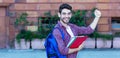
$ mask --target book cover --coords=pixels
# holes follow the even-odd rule
[[[87,36],[74,36],[76,37],[72,37],[70,41],[67,46],[67,47],[72,48],[76,48],[80,46],[78,45],[81,45],[87,38]]]

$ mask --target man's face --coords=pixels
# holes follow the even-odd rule
[[[71,19],[72,14],[71,10],[67,9],[63,9],[60,14],[59,12],[58,15],[59,16],[61,21],[66,24],[69,23],[70,17]]]

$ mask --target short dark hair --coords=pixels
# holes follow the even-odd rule
[[[59,9],[59,13],[61,13],[63,9],[68,9],[72,11],[72,7],[68,4],[66,3],[64,3],[60,5]]]

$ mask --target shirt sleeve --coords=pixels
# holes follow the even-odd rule
[[[75,26],[77,30],[78,34],[89,34],[93,33],[94,30],[89,26],[87,27],[83,27]]]
[[[69,54],[68,53],[69,48],[66,47],[63,39],[62,38],[61,32],[57,29],[56,28],[53,32],[53,34],[58,44],[58,48],[61,54],[65,55]]]

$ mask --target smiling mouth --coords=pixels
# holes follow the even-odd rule
[[[70,19],[70,17],[66,17],[68,18],[63,18],[66,19]]]

